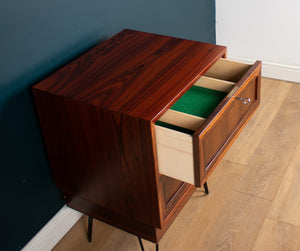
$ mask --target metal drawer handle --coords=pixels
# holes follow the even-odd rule
[[[242,102],[246,105],[249,105],[251,101],[251,99],[250,98],[246,98],[234,97],[237,99],[241,101],[244,101]]]

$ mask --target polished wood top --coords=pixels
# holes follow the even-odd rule
[[[226,47],[188,40],[130,30],[124,30],[116,35],[95,47],[65,66],[36,85],[34,89],[47,92],[103,108],[141,118],[147,120],[156,121],[171,105],[177,101],[208,68],[226,53]]]

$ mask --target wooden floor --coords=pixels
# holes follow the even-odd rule
[[[257,111],[208,180],[210,194],[205,196],[202,188],[197,190],[160,242],[160,250],[204,250],[234,250],[241,251],[251,250],[274,251],[280,250],[300,251],[300,85],[277,80],[263,79],[262,84],[261,105]],[[87,243],[87,218],[83,217],[78,222],[52,250],[57,251],[78,250],[139,251],[140,247],[136,237],[96,220],[94,222],[92,243]],[[144,241],[145,250],[155,250],[155,244]]]

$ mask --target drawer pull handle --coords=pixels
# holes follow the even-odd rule
[[[243,101],[244,104],[249,105],[251,101],[251,99],[249,98],[243,98],[237,97],[235,98],[241,101]]]

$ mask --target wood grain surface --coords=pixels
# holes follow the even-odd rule
[[[183,39],[129,30],[124,30],[113,37],[102,43],[39,83],[35,88],[41,90],[96,106],[148,120],[154,120],[179,99],[208,68],[227,52],[225,47]]]
[[[154,122],[190,88],[216,61],[226,53],[226,47],[130,30],[124,30],[65,66],[33,87],[34,94],[51,165],[56,183],[63,192],[68,206],[134,234],[155,242],[160,240],[194,192],[195,186],[182,183],[170,178],[166,180],[158,171]],[[260,99],[260,76],[261,62],[257,61],[253,66],[237,63],[232,63],[222,58],[216,65],[218,69],[212,73],[217,74],[224,64],[229,65],[229,71],[223,76],[225,80],[238,82],[213,112],[194,133],[192,146],[194,150],[195,184],[201,186],[258,106]],[[235,216],[248,219],[238,224],[251,223],[251,218],[260,216],[252,211],[258,200],[254,195],[237,192],[229,197],[228,208],[224,214],[218,216],[219,222],[212,225],[212,229],[225,225]],[[223,237],[231,240],[230,246],[236,247],[235,240],[247,241],[236,234]],[[259,207],[262,219],[270,203],[262,200]],[[236,100],[237,96],[251,99],[250,105],[245,105]],[[260,217],[251,231],[257,232],[257,226],[262,222]],[[236,211],[231,210],[236,204],[240,205]],[[248,239],[250,248],[253,239]],[[210,235],[205,236],[204,240],[208,240]],[[238,70],[231,74],[237,66]]]
[[[208,184],[210,191],[210,195],[206,196],[203,189],[197,189],[193,196],[174,223],[163,238],[160,244],[163,250],[197,250],[196,248],[202,236],[207,230],[211,226],[215,225],[218,219],[225,209],[234,188],[239,179],[246,167],[245,166],[226,161],[221,160],[216,170],[210,177]],[[228,229],[228,226],[224,226],[224,230]]]
[[[194,166],[195,178],[195,182],[196,186],[201,186],[215,168],[230,146],[249,120],[260,103],[261,69],[261,62],[257,61],[253,66],[248,66],[240,77],[235,86],[210,115],[200,126],[198,130],[193,135]],[[251,102],[247,105],[244,104],[235,98],[250,98]],[[224,58],[221,62],[226,61]]]
[[[238,192],[233,192],[228,200],[226,205],[214,223],[209,225],[197,243],[195,249],[212,250],[251,250],[254,242],[258,234],[269,209],[271,202],[246,194]]]
[[[271,208],[268,214],[270,218],[289,223],[294,225],[300,227],[300,141],[294,153],[286,170],[285,174],[276,194]]]
[[[266,218],[263,226],[258,236],[254,246],[252,250],[255,251],[262,251],[260,250],[269,251],[279,250],[290,251],[296,251],[300,249],[300,227],[295,226],[288,224],[284,222],[278,221],[268,218]]]
[[[228,152],[224,155],[224,159],[233,161],[238,163],[247,165],[249,162],[256,149],[275,116],[284,100],[292,85],[291,83],[280,84],[280,82],[272,79],[264,79],[264,84],[261,89],[261,109],[257,110],[249,122],[247,126],[241,133],[234,144],[229,148]],[[242,144],[248,145],[248,148],[241,149],[240,146]]]
[[[187,184],[177,187],[177,181],[172,179],[166,188],[157,169],[156,145],[153,122],[182,95],[219,58],[225,55],[226,51],[225,47],[188,40],[129,30],[125,30],[95,47],[49,76],[33,87],[33,91],[49,157],[56,184],[63,192],[68,206],[98,219],[155,242],[159,240],[193,193],[195,188]],[[169,198],[165,198],[164,193],[171,188],[173,195]]]
[[[278,128],[281,135],[287,131],[295,132],[295,124],[299,124],[296,108],[300,106],[299,93],[299,85],[276,80],[262,79],[262,93],[275,91],[281,89],[283,93],[280,99],[284,101],[278,105],[272,119],[268,117],[270,110],[269,102],[262,102],[257,111],[259,115],[255,123],[248,123],[243,131],[248,133],[247,138],[252,142],[257,138],[257,131],[261,130],[260,123],[266,127],[260,138],[258,143],[253,145],[252,155],[249,156],[250,160],[248,164],[242,164],[244,159],[240,159],[242,163],[237,163],[237,158],[222,160],[210,177],[208,184],[211,193],[206,197],[203,189],[197,189],[192,197],[171,226],[160,242],[160,250],[180,251],[185,250],[231,250],[235,251],[244,250],[273,250],[296,251],[300,250],[298,216],[297,206],[299,196],[298,189],[298,181],[297,177],[299,170],[298,160],[300,139],[294,139],[278,146],[281,151],[272,146],[279,144],[280,136],[269,137],[270,132],[274,136],[274,130]],[[94,238],[92,243],[88,243],[86,238],[87,228],[87,218],[83,217],[55,247],[54,251],[100,250],[117,251],[125,251],[140,250],[137,237],[97,221],[94,226]],[[261,197],[262,193],[253,194],[253,189],[239,189],[247,186],[252,183],[268,185],[274,192],[274,196],[266,198]],[[235,146],[237,155],[245,153],[249,148],[247,142],[237,140]],[[282,154],[279,158],[284,158],[280,165],[274,169],[274,173],[269,171],[274,165],[267,155]],[[143,239],[145,250],[155,250],[155,245]],[[252,164],[255,158],[259,158],[258,167]],[[257,155],[264,149],[268,149],[268,154]],[[167,197],[172,196],[172,189],[168,189]],[[264,124],[265,117],[272,121]],[[289,158],[282,157],[290,152]],[[261,175],[264,170],[268,171],[266,175]],[[275,177],[276,183],[269,182]],[[290,91],[284,92],[285,87]],[[294,134],[296,138],[298,133]]]
[[[287,170],[287,167],[290,160],[300,139],[300,85],[293,85],[290,89],[285,99],[257,148],[248,165],[249,166],[241,178],[238,186],[238,190],[244,192],[252,194],[266,199],[273,200],[280,185],[283,177]]]
[[[93,203],[99,207],[110,210],[119,215],[151,226],[160,227],[163,220],[160,214],[158,194],[158,173],[155,167],[155,160],[152,143],[152,134],[150,122],[133,117],[112,112],[72,100],[68,98],[63,98],[35,90],[34,93],[41,122],[50,161],[56,184],[62,191]],[[77,204],[76,209],[81,211]]]

